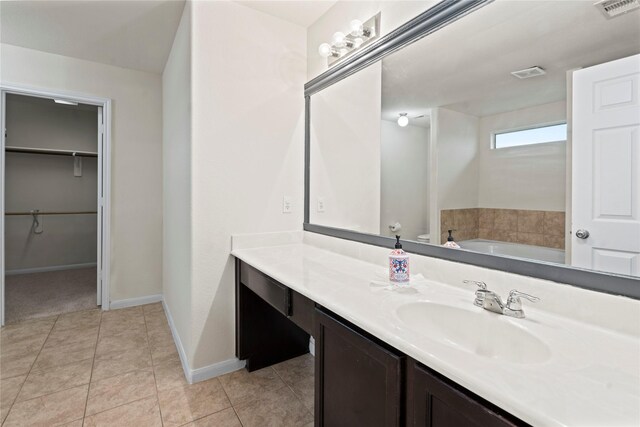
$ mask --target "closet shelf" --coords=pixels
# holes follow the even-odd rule
[[[26,147],[6,146],[5,149],[6,152],[24,153],[35,154],[58,155],[65,156],[94,157],[97,157],[99,153],[83,151],[66,150],[50,149],[34,148]]]
[[[5,215],[10,216],[30,216],[34,214],[39,215],[66,215],[89,214],[97,214],[97,211],[78,211],[74,212],[39,212],[35,213],[29,212],[6,212]]]

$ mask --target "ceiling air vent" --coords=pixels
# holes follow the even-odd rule
[[[626,13],[636,9],[640,8],[640,0],[603,0],[593,4],[608,18],[612,18]]]
[[[525,79],[533,77],[541,76],[546,74],[546,71],[542,68],[538,66],[534,66],[526,69],[511,72],[512,75],[520,79]]]

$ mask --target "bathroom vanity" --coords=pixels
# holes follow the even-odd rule
[[[232,253],[236,258],[237,354],[252,371],[308,352],[308,335],[315,337],[315,426],[409,426],[603,425],[614,426],[637,425],[640,421],[640,341],[632,324],[625,332],[586,323],[578,312],[575,319],[559,316],[551,304],[544,310],[522,303],[528,316],[522,320],[494,314],[473,305],[475,288],[458,282],[459,274],[478,274],[478,268],[412,255],[415,279],[409,288],[398,289],[380,285],[380,276],[384,271],[385,250],[352,242],[340,243],[353,249],[331,248],[327,242],[338,240],[306,233],[301,241],[266,245],[235,245]],[[554,284],[537,288],[544,302],[570,297],[578,306],[589,298],[599,298],[602,320],[615,311],[621,322],[640,318],[639,302]],[[437,271],[450,276],[456,283],[439,282],[418,274],[439,262]],[[500,272],[493,276],[498,292],[502,293]],[[534,292],[526,286],[527,278],[520,278],[515,285],[526,284],[522,291]],[[557,292],[553,297],[548,288]]]
[[[236,301],[237,331],[236,340],[237,356],[246,362],[246,369],[253,371],[307,353],[310,333],[316,337],[315,402],[317,426],[461,426],[510,426],[526,424],[351,323],[237,258],[236,265]]]

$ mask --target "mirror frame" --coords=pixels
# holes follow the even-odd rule
[[[324,235],[382,247],[392,248],[396,239],[387,237],[310,223],[310,125],[311,95],[353,74],[392,53],[430,34],[473,11],[492,2],[494,0],[444,0],[417,16],[362,50],[358,52],[306,83],[304,87],[305,105],[305,132],[304,217],[303,230]],[[605,293],[640,299],[640,278],[612,274],[557,264],[547,263],[505,256],[499,256],[403,240],[403,247],[408,252],[440,259],[493,269],[556,282]]]

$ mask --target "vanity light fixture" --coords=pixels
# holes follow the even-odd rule
[[[361,48],[367,45],[379,37],[380,29],[380,12],[373,17],[364,22],[356,19],[351,21],[349,27],[349,32],[345,34],[344,32],[338,31],[334,33],[331,39],[331,43],[322,43],[317,50],[320,56],[327,58],[328,65],[330,66]]]

